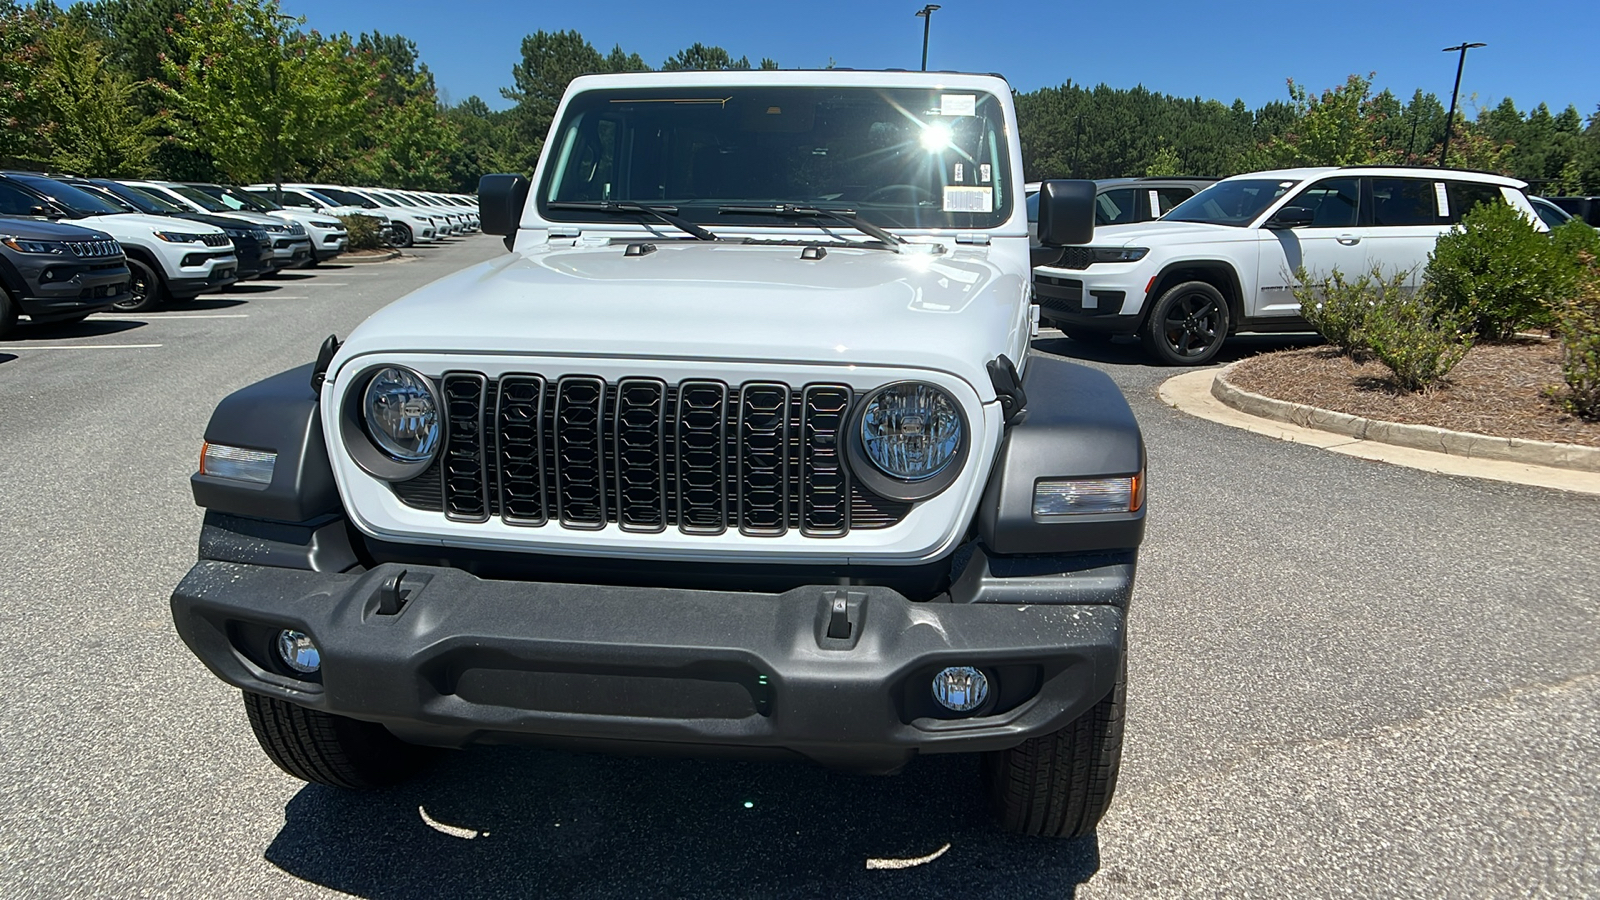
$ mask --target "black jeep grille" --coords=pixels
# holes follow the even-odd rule
[[[81,258],[103,258],[123,255],[123,251],[119,243],[114,240],[67,241],[67,248],[75,255]]]
[[[855,484],[842,464],[840,446],[853,397],[849,386],[816,384],[799,389],[771,381],[732,385],[704,379],[671,384],[652,378],[625,378],[613,384],[593,376],[568,376],[552,381],[535,374],[510,374],[495,380],[476,373],[451,372],[438,382],[445,409],[446,440],[439,459],[419,477],[391,486],[406,506],[443,513],[452,520],[483,522],[495,517],[510,525],[537,526],[556,521],[564,528],[595,530],[614,523],[627,532],[660,532],[673,527],[686,534],[716,535],[733,529],[750,536],[779,536],[794,528],[811,537],[838,537],[854,529],[882,529],[901,522],[912,505],[879,498]]]
[[[217,247],[230,246],[232,242],[228,235],[224,233],[208,233],[200,235],[202,241],[206,246]]]

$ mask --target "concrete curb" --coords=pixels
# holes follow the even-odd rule
[[[350,257],[342,255],[331,262],[350,264],[368,264],[386,262],[402,256],[400,249],[391,249],[387,254],[379,256],[363,257]]]
[[[1406,424],[1369,419],[1297,403],[1279,400],[1247,391],[1233,384],[1228,377],[1239,363],[1233,363],[1215,375],[1211,388],[1211,395],[1229,407],[1249,415],[1348,436],[1356,439],[1475,459],[1486,459],[1589,472],[1600,472],[1600,449],[1573,444],[1500,437],[1454,431],[1430,426]]]

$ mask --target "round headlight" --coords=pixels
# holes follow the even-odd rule
[[[908,382],[889,386],[871,395],[864,408],[860,420],[860,440],[867,459],[879,470],[893,478],[909,482],[923,482],[939,474],[956,459],[963,444],[964,422],[957,403],[938,387],[924,383]]]
[[[408,463],[420,463],[431,459],[438,448],[441,435],[438,405],[431,386],[422,376],[408,369],[390,366],[378,370],[366,388],[362,406],[367,431],[377,446],[396,461]]]

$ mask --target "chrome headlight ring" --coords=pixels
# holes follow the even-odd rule
[[[970,424],[960,403],[945,390],[927,382],[903,381],[882,386],[869,393],[855,407],[850,417],[846,454],[852,476],[870,491],[887,499],[911,502],[926,500],[942,492],[958,478],[966,463],[971,440]],[[925,465],[926,473],[893,473],[876,458],[883,455],[868,448],[866,431],[891,425],[908,440],[926,441],[939,438],[927,432],[931,428],[957,429],[953,441],[946,433],[944,443],[950,445],[947,450],[935,452],[943,458]],[[925,392],[925,400],[934,416],[921,415],[921,422],[908,421],[903,401],[897,416],[874,420],[884,409],[885,401],[904,396],[908,393]],[[896,435],[882,434],[873,440],[892,440]]]
[[[404,366],[380,364],[364,370],[353,379],[341,398],[340,419],[342,441],[346,450],[361,469],[374,477],[390,482],[403,482],[419,476],[431,466],[445,448],[444,406],[433,380]],[[404,423],[401,427],[405,434],[396,435],[394,421],[397,417]],[[381,391],[383,397],[373,396],[373,390]]]

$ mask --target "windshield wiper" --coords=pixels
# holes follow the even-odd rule
[[[546,207],[553,209],[588,210],[613,214],[642,213],[652,216],[689,234],[701,241],[714,241],[721,240],[715,234],[691,222],[676,215],[678,208],[674,206],[654,206],[631,201],[548,201]]]
[[[899,252],[897,245],[907,243],[905,239],[858,217],[854,209],[835,209],[808,207],[785,203],[771,206],[723,206],[718,209],[719,214],[762,215],[796,218],[821,218],[852,227],[879,241],[895,252]]]

